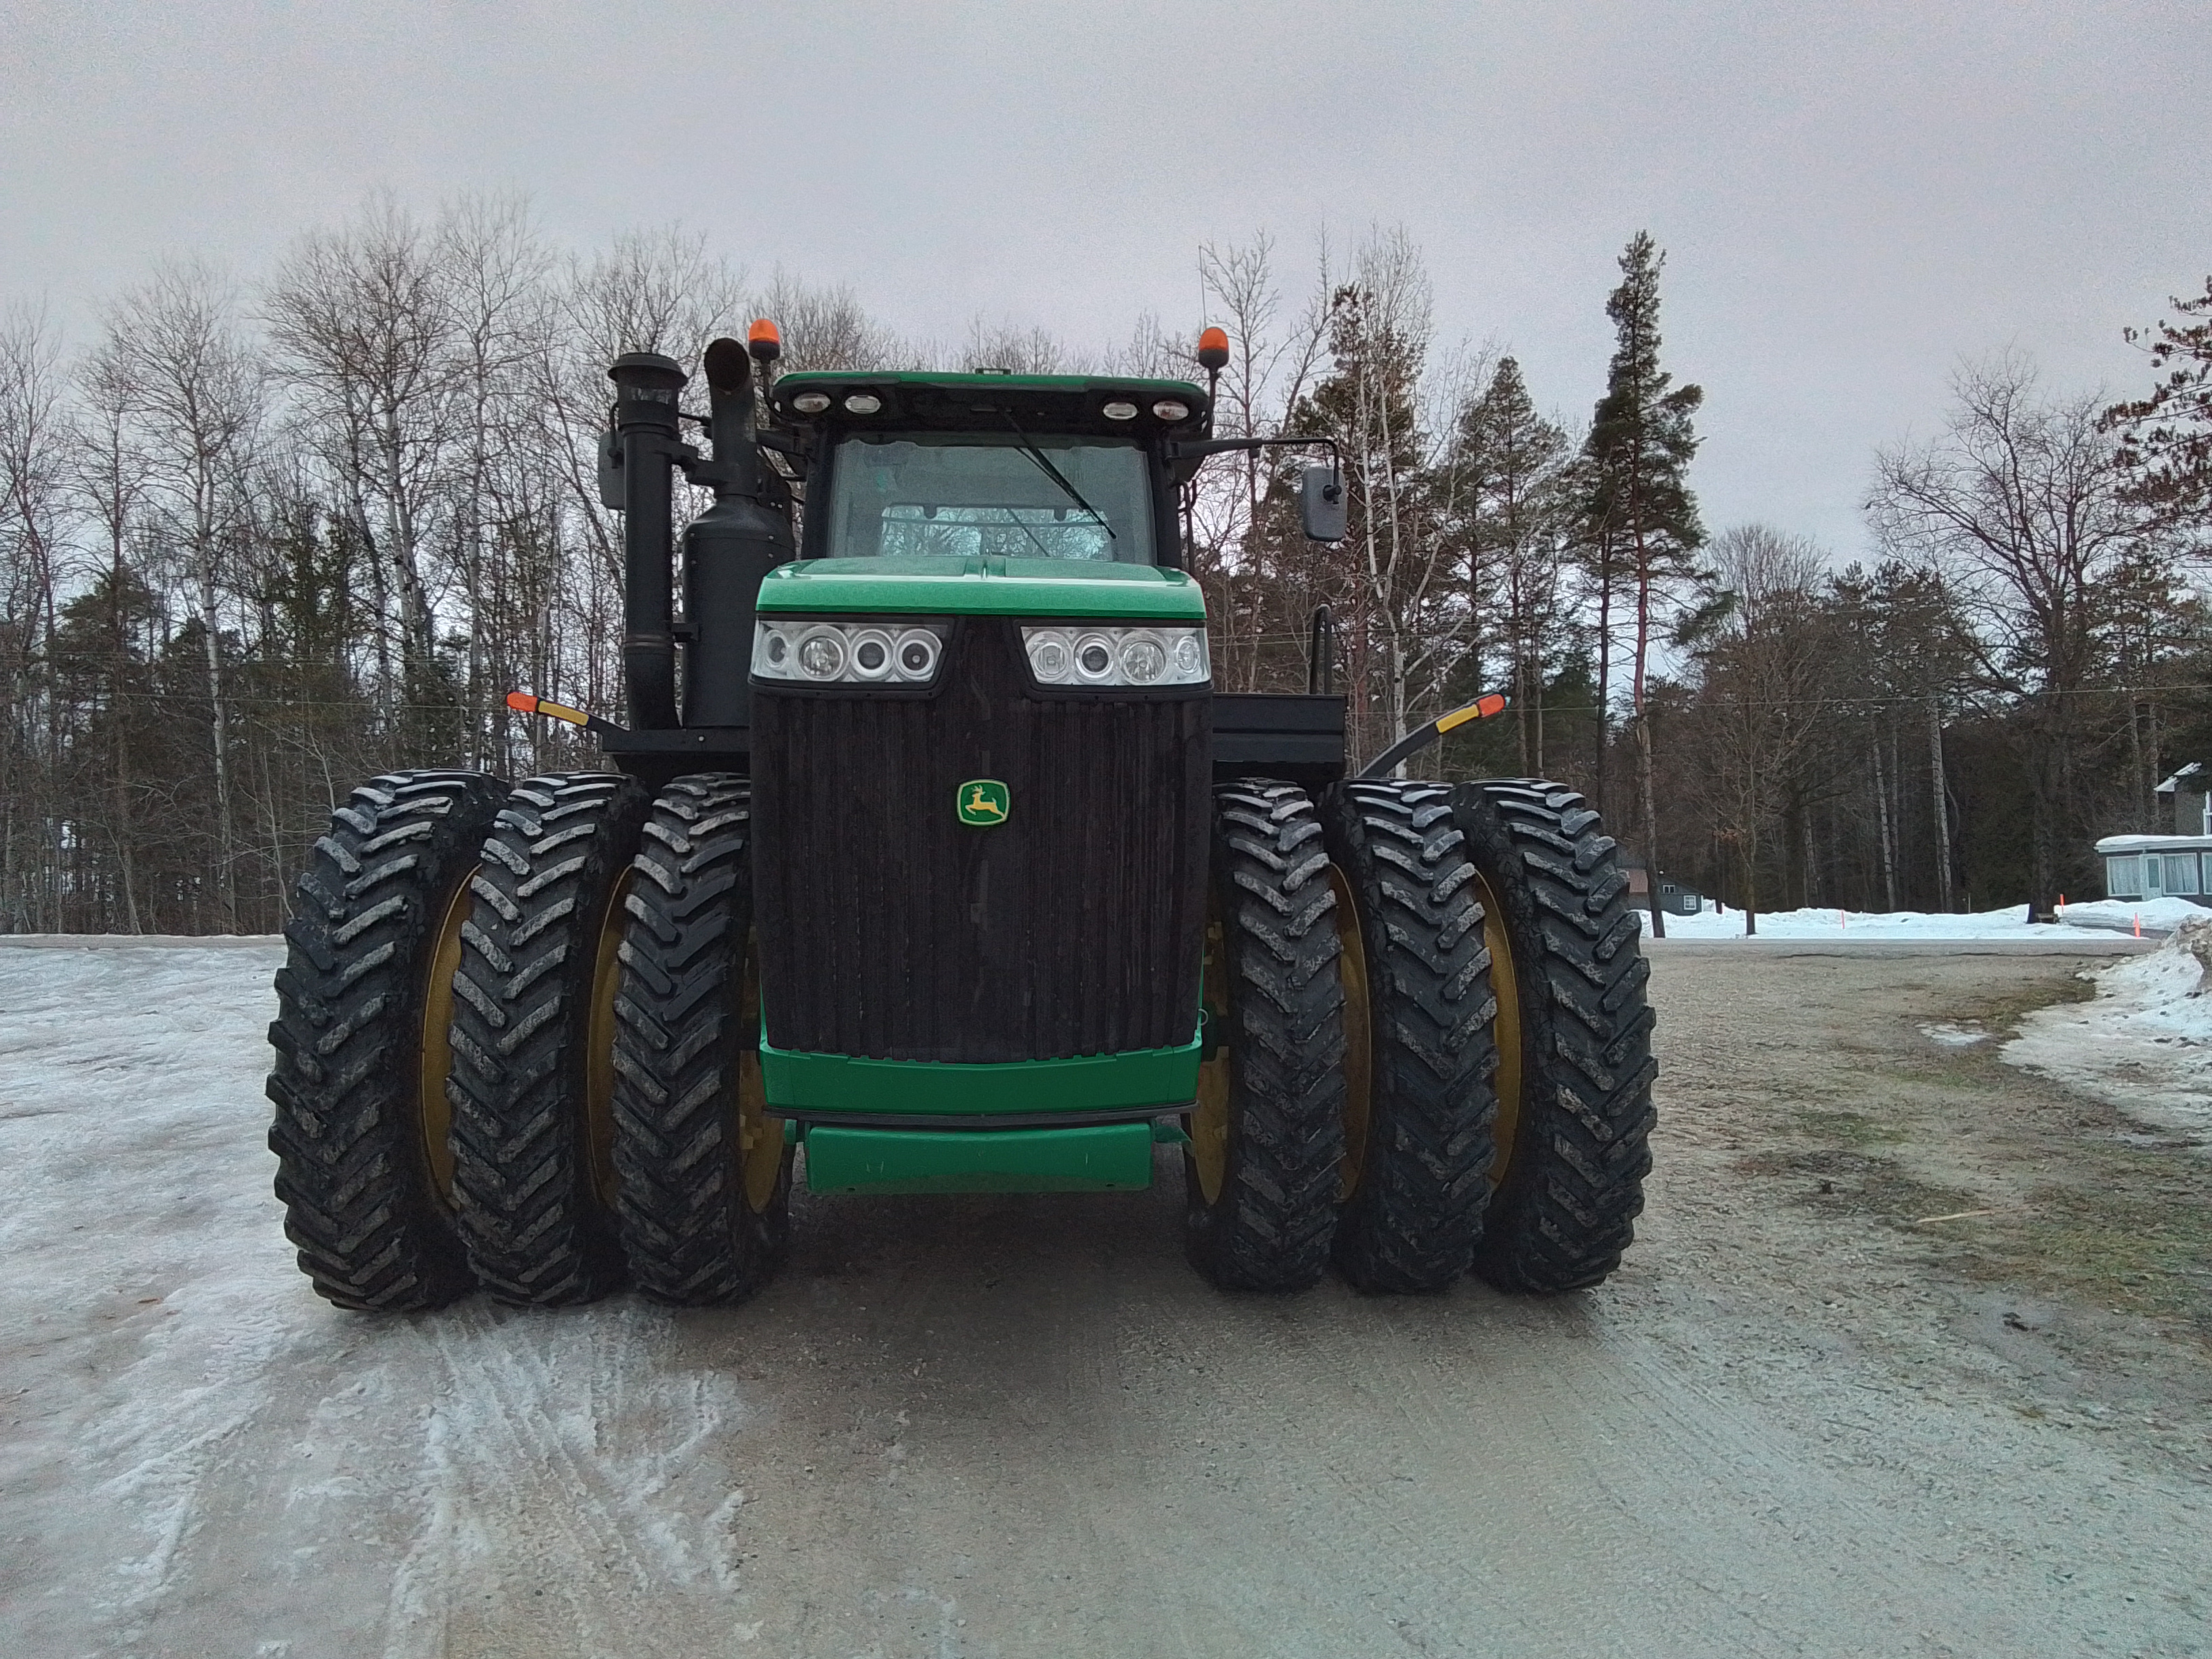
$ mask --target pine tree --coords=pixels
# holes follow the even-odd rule
[[[1596,780],[1599,806],[1605,810],[1606,708],[1610,692],[1612,601],[1616,585],[1626,581],[1634,604],[1632,700],[1645,866],[1655,934],[1663,937],[1664,925],[1658,902],[1658,868],[1646,686],[1655,611],[1695,574],[1692,558],[1705,537],[1685,474],[1698,447],[1692,420],[1704,397],[1694,384],[1670,390],[1671,376],[1659,367],[1659,279],[1665,257],[1647,232],[1638,232],[1619,261],[1623,280],[1607,301],[1617,340],[1606,394],[1597,404],[1584,452],[1589,477],[1584,510],[1585,542],[1595,565],[1599,607],[1600,712]]]
[[[2119,462],[2132,473],[2136,499],[2150,512],[2155,526],[2179,531],[2201,544],[2212,540],[2212,276],[2204,278],[2204,292],[2193,300],[2175,299],[2174,312],[2193,322],[2160,322],[2148,343],[2151,367],[2165,373],[2147,398],[2114,405],[2105,412],[2106,422],[2123,432]],[[2130,344],[2142,343],[2145,330],[2126,330]]]
[[[1379,277],[1340,286],[1330,298],[1330,371],[1291,410],[1289,428],[1333,437],[1344,458],[1349,534],[1344,544],[1356,574],[1342,601],[1351,714],[1361,746],[1371,752],[1394,741],[1407,725],[1411,682],[1426,661],[1422,612],[1436,600],[1437,544],[1425,532],[1422,490],[1425,451],[1419,419],[1418,398],[1425,343],[1425,300],[1409,307],[1401,290],[1413,280],[1378,258]],[[1341,558],[1322,553],[1324,562],[1340,565]]]
[[[1537,413],[1516,358],[1503,357],[1480,395],[1468,403],[1461,416],[1458,453],[1466,477],[1466,541],[1470,604],[1477,616],[1492,605],[1505,654],[1516,720],[1519,769],[1524,774],[1544,774],[1544,682],[1560,632],[1559,575],[1572,455],[1565,432]]]

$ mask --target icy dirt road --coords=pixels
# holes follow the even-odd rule
[[[10,1656],[732,1656],[2045,1655],[2212,1653],[2212,1408],[2205,1388],[2207,1160],[2142,1143],[2109,1113],[1920,1026],[1949,1019],[1990,1030],[2075,988],[2070,955],[1731,952],[1657,946],[1662,1132],[1648,1221],[1626,1271],[1599,1293],[1540,1304],[1468,1286],[1440,1300],[1228,1298],[1205,1289],[1178,1257],[1178,1174],[1143,1196],[801,1201],[792,1267],[760,1303],[731,1314],[669,1314],[629,1298],[544,1316],[474,1303],[441,1315],[388,1321],[330,1311],[295,1273],[277,1227],[260,1092],[274,948],[0,950],[0,1652]],[[2178,1254],[2055,1267],[2035,1216],[2059,1214],[2071,1239],[2106,1237],[2064,1206],[2080,1172],[2099,1202],[2138,1182],[2175,1221]]]

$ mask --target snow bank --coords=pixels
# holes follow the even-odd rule
[[[2097,984],[2094,1000],[2039,1010],[2022,1021],[2018,1035],[2001,1050],[2003,1059],[2071,1086],[2158,1127],[2183,1133],[2203,1149],[2212,1150],[2212,986],[2205,976],[2212,960],[2212,918],[2199,911],[2155,951],[2082,975]]]
[[[2028,922],[2026,904],[1974,914],[1846,912],[1832,907],[1759,914],[1756,933],[1759,938],[1885,940],[2051,939],[2056,934],[2051,926]],[[2188,919],[2212,917],[2212,912],[2179,898],[2152,901],[2107,900],[2065,905],[2061,916],[2067,926],[2106,933],[2132,933],[2138,919],[2145,937],[2163,937]],[[1734,908],[1721,915],[1710,899],[1698,916],[1667,916],[1666,927],[1668,939],[1732,939],[1744,937],[1744,915]],[[1648,912],[1642,912],[1647,934],[1650,927]]]

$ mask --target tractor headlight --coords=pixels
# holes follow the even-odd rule
[[[942,625],[833,622],[817,619],[770,620],[757,620],[751,672],[759,679],[816,684],[927,685],[933,682],[942,657]]]
[[[902,632],[896,644],[896,658],[899,676],[910,683],[927,683],[934,677],[943,643],[939,634],[928,628],[913,628]]]
[[[1071,628],[1047,626],[1023,628],[1024,647],[1034,677],[1041,685],[1097,687],[1204,684],[1211,676],[1204,629],[1154,626]]]
[[[1043,684],[1060,684],[1073,676],[1073,660],[1072,642],[1063,631],[1054,629],[1025,629],[1025,649],[1036,678]]]
[[[854,678],[871,681],[884,679],[894,672],[894,642],[886,632],[880,629],[862,629],[851,635],[852,663]]]
[[[809,631],[799,639],[796,653],[799,672],[806,678],[817,681],[832,681],[841,678],[848,660],[848,650],[839,629],[819,626]]]

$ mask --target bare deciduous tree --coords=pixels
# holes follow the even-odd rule
[[[209,705],[216,888],[225,932],[239,929],[239,841],[223,643],[228,570],[251,518],[249,477],[266,406],[266,379],[263,364],[240,330],[237,291],[228,276],[200,262],[161,266],[149,282],[123,296],[108,313],[107,332],[130,371],[128,401],[149,464],[149,493],[173,551],[191,574],[185,593],[201,635]]]
[[[1834,634],[1817,602],[1825,562],[1813,544],[1761,525],[1726,532],[1711,549],[1726,605],[1699,648],[1708,718],[1705,777],[1710,815],[1723,843],[1733,848],[1739,860],[1747,933],[1755,933],[1760,903],[1758,884],[1763,834],[1790,797],[1792,777],[1823,730],[1833,696]]]
[[[2056,907],[2063,844],[2080,841],[2083,830],[2075,764],[2087,710],[2081,700],[2097,662],[2105,583],[2137,541],[2141,524],[2126,501],[2114,442],[2101,423],[2102,396],[2046,397],[2027,359],[2013,354],[1961,368],[1953,378],[1954,408],[1941,436],[1881,452],[1869,512],[1884,546],[1940,573],[1973,625],[1966,638],[1983,684],[2020,702],[2031,786],[2033,885],[2039,912]]]
[[[40,721],[40,664],[51,658],[61,552],[58,531],[67,434],[58,339],[41,307],[16,307],[0,315],[0,923],[36,926],[50,907],[49,884],[26,863],[27,840],[51,836],[54,823],[27,785],[42,767],[51,767],[58,750],[50,702]]]

